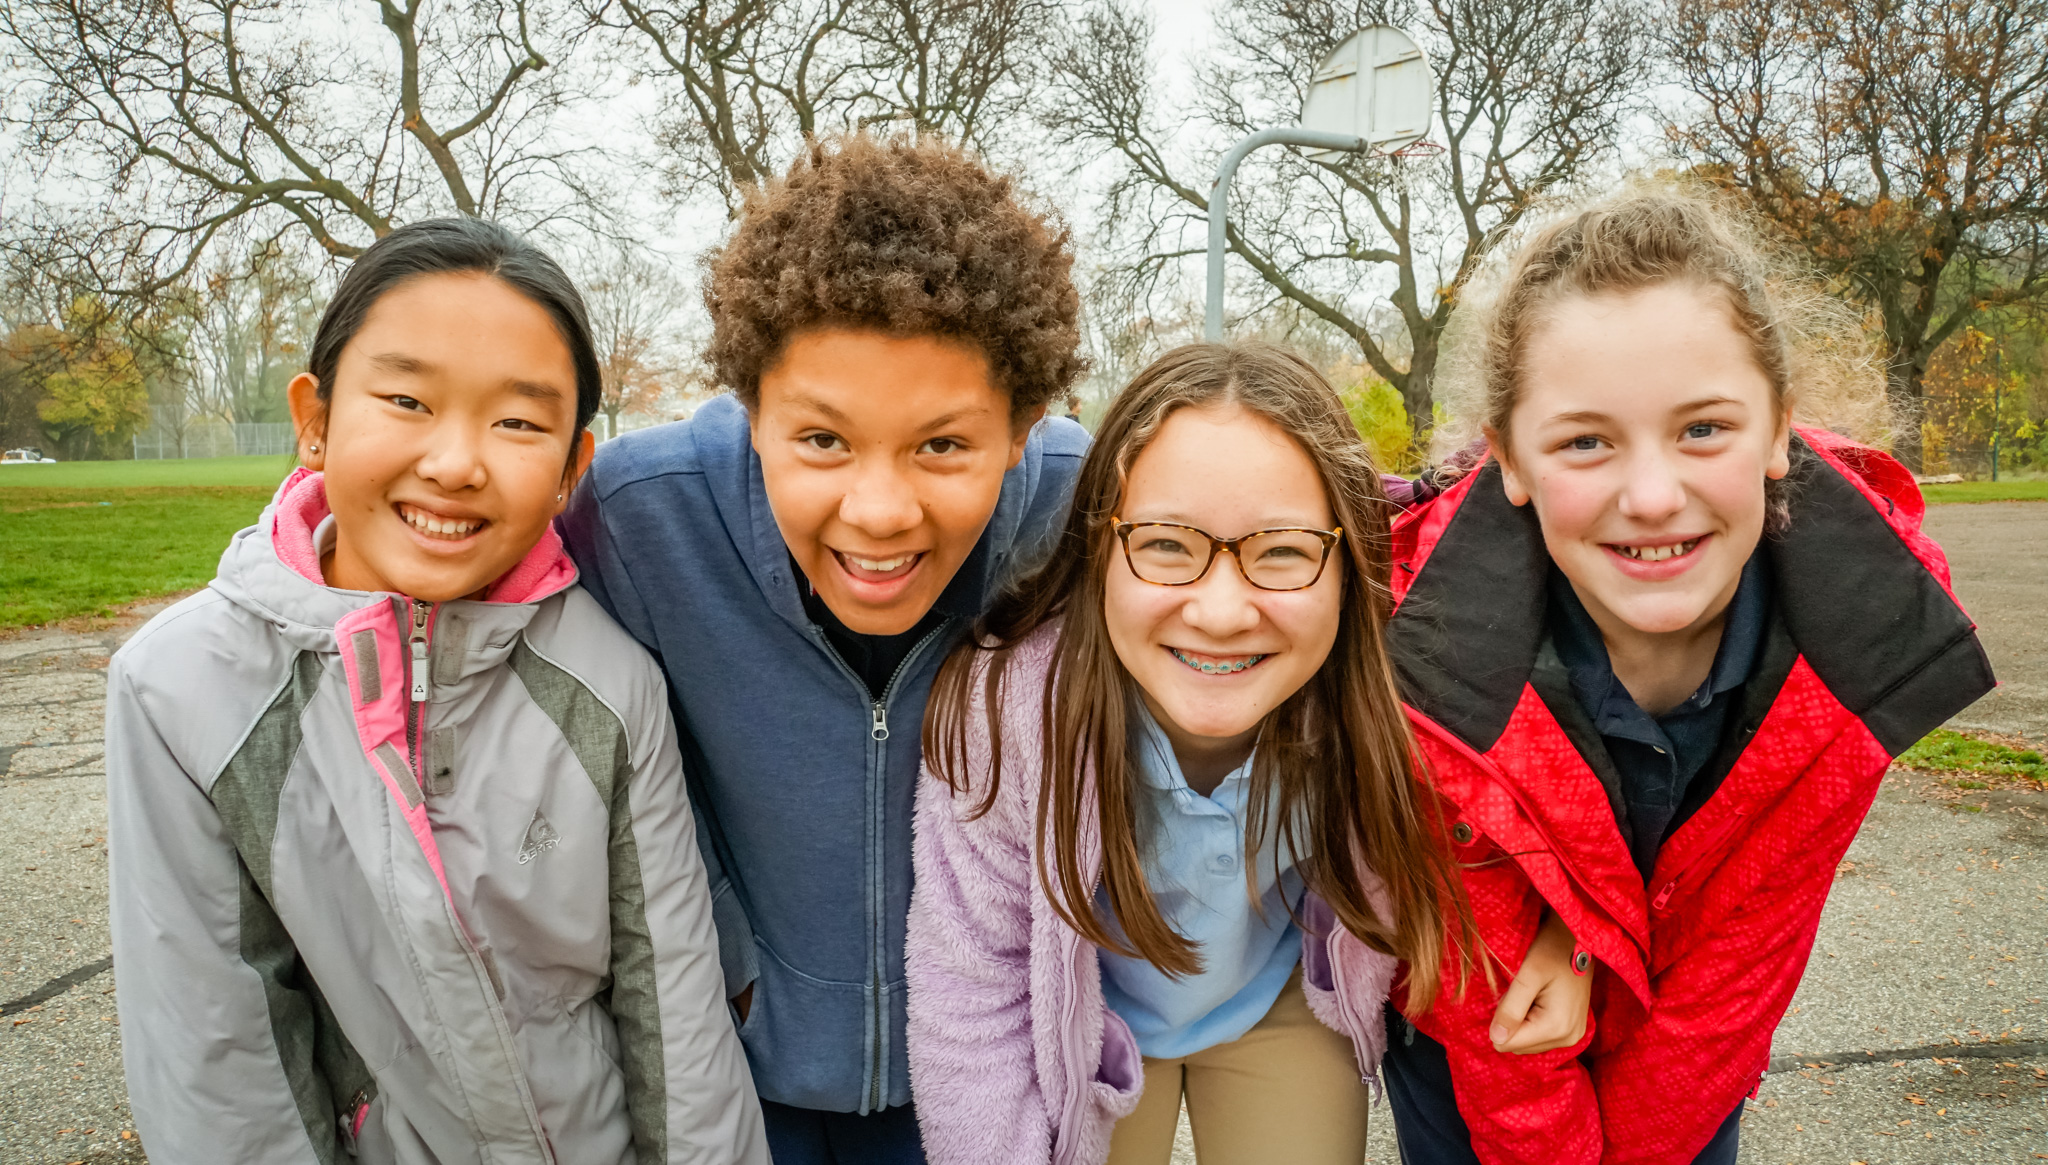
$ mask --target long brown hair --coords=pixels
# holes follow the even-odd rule
[[[1419,762],[1381,634],[1390,609],[1387,499],[1376,470],[1335,391],[1313,367],[1289,352],[1262,344],[1196,344],[1172,350],[1141,372],[1110,406],[1081,470],[1068,522],[1046,566],[1006,593],[938,672],[924,725],[924,756],[957,796],[979,794],[972,815],[988,812],[1003,777],[999,687],[1015,646],[1045,623],[1061,621],[1040,717],[1045,770],[1037,805],[1037,873],[1060,917],[1091,942],[1180,976],[1200,970],[1199,950],[1166,922],[1147,883],[1142,862],[1137,777],[1131,756],[1134,685],[1110,643],[1104,616],[1105,576],[1116,557],[1110,523],[1132,463],[1174,412],[1184,408],[1234,405],[1265,419],[1293,439],[1315,465],[1343,535],[1341,622],[1331,653],[1310,680],[1267,716],[1254,754],[1247,826],[1248,850],[1276,827],[1309,887],[1331,906],[1341,924],[1369,946],[1407,961],[1411,999],[1426,1007],[1438,989],[1451,916],[1459,919],[1457,948],[1469,952],[1470,916],[1449,851],[1435,797],[1418,777]],[[983,787],[972,790],[965,760],[977,652],[990,656],[983,685],[992,762]],[[1117,927],[1099,915],[1077,854],[1082,814],[1093,797],[1103,844],[1102,884]],[[1386,886],[1392,918],[1378,915],[1359,874],[1366,861]]]

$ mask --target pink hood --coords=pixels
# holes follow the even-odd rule
[[[327,586],[321,571],[320,556],[315,543],[315,530],[330,513],[322,473],[301,467],[285,479],[274,498],[271,543],[280,561],[300,576],[318,585]],[[532,603],[545,598],[574,583],[578,573],[551,523],[531,550],[522,559],[487,588],[484,601],[499,603]]]

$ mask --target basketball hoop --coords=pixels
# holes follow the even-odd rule
[[[1255,131],[1231,147],[1220,160],[1208,201],[1208,265],[1205,340],[1223,340],[1224,259],[1226,252],[1230,185],[1238,164],[1249,152],[1267,145],[1283,144],[1303,149],[1311,160],[1330,164],[1341,157],[1371,154],[1396,158],[1434,157],[1445,153],[1442,145],[1424,140],[1431,121],[1435,80],[1426,55],[1412,37],[1392,26],[1376,25],[1360,29],[1321,61],[1311,81],[1298,126]]]
[[[1446,153],[1446,146],[1424,139],[1420,139],[1405,146],[1385,152],[1385,156],[1398,159],[1418,159],[1439,157]]]

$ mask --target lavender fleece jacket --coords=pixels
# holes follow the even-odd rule
[[[999,691],[1005,756],[1000,794],[985,817],[966,820],[978,796],[958,797],[926,767],[919,784],[914,825],[914,882],[907,937],[909,1071],[927,1158],[934,1165],[1099,1165],[1107,1159],[1112,1125],[1135,1108],[1143,1084],[1142,1061],[1130,1031],[1104,1002],[1097,950],[1055,914],[1050,890],[1039,880],[1032,848],[1040,774],[1041,708],[1059,625],[1055,621],[1020,643]],[[1311,894],[1304,905],[1304,987],[1312,1010],[1325,1024],[1354,1041],[1363,1078],[1374,1083],[1385,1044],[1383,1005],[1396,960],[1366,947],[1337,925],[1328,906]],[[989,664],[985,655],[975,662],[965,771],[978,788],[991,767],[981,684]],[[1098,879],[1102,854],[1093,811],[1083,809],[1079,867]]]

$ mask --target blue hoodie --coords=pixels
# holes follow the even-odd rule
[[[755,987],[741,1035],[762,1098],[803,1108],[865,1113],[910,1102],[905,1033],[904,938],[911,883],[911,827],[923,716],[932,680],[947,651],[1011,576],[1037,563],[1061,530],[1089,437],[1071,420],[1049,419],[1036,426],[980,540],[935,605],[947,617],[910,652],[878,702],[804,612],[790,555],[769,506],[744,407],[723,395],[683,422],[631,433],[602,446],[560,524],[586,590],[660,660],[668,680],[701,847],[709,869],[727,996]]]

